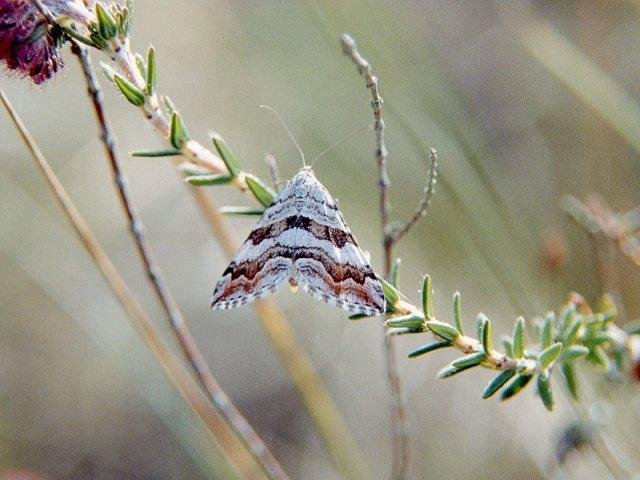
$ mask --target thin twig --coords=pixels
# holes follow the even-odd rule
[[[430,163],[427,184],[424,189],[424,194],[422,199],[409,221],[396,228],[391,230],[390,234],[395,242],[399,241],[407,232],[417,224],[419,220],[425,217],[431,204],[432,199],[435,192],[435,188],[437,181],[437,149],[431,148],[429,157]]]
[[[255,461],[236,435],[229,427],[222,417],[206,399],[198,387],[156,329],[100,244],[47,161],[4,93],[0,89],[0,98],[31,156],[45,177],[55,196],[84,246],[93,259],[115,295],[148,345],[187,403],[197,414],[220,446],[225,454],[241,474],[247,478],[262,479],[267,478],[259,465]]]
[[[388,273],[391,267],[392,259],[391,251],[387,244],[393,240],[388,236],[388,229],[390,214],[389,189],[390,182],[388,175],[386,161],[388,154],[384,139],[384,132],[385,126],[382,109],[383,100],[379,93],[378,80],[372,73],[371,65],[364,59],[358,51],[354,40],[349,34],[342,34],[341,39],[343,53],[351,59],[357,67],[358,71],[365,79],[366,85],[371,91],[372,99],[371,103],[374,117],[374,129],[376,141],[376,156],[379,172],[380,201],[379,206],[381,218],[381,226],[384,239],[384,271]]]
[[[378,80],[372,73],[371,65],[364,59],[358,51],[354,39],[346,33],[341,36],[341,43],[344,54],[350,58],[356,65],[359,73],[365,78],[367,88],[371,90],[376,146],[375,154],[378,166],[380,199],[379,206],[381,221],[381,232],[384,260],[384,276],[388,276],[391,269],[392,262],[394,238],[390,235],[389,228],[390,211],[389,192],[390,183],[387,168],[387,162],[388,152],[385,145],[384,136],[385,126],[382,109],[383,100],[379,93]],[[393,338],[385,334],[384,339],[385,362],[391,397],[391,424],[393,453],[392,462],[391,478],[395,480],[407,479],[409,462],[409,440],[406,428],[405,412],[401,392],[401,387]]]
[[[44,3],[42,0],[31,0],[33,5],[37,7],[40,12],[51,25],[56,25],[57,21],[54,15]]]
[[[74,42],[71,49],[80,62],[100,131],[100,137],[111,166],[121,203],[126,215],[137,248],[155,292],[170,322],[178,343],[200,382],[214,405],[226,419],[270,477],[277,479],[286,479],[287,475],[269,450],[219,385],[198,346],[164,278],[151,246],[146,238],[144,225],[138,213],[128,188],[128,180],[121,161],[116,150],[115,140],[110,128],[103,103],[101,89],[95,74],[91,60],[86,48]]]

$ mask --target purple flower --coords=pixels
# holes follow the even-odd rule
[[[51,78],[58,70],[62,63],[57,51],[61,38],[48,24],[46,20],[30,0],[0,0],[0,61],[4,62],[9,70],[14,70],[24,76],[29,76],[36,84],[40,84]],[[48,7],[55,16],[65,15],[79,21],[85,7],[77,0],[44,0],[44,4]]]

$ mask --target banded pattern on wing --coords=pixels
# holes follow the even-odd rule
[[[252,301],[274,291],[287,279],[293,284],[298,284],[314,297],[343,308],[353,314],[365,314],[370,315],[382,313],[385,307],[384,295],[380,284],[328,191],[315,177],[311,169],[306,166],[289,182],[264,214],[216,285],[212,304],[214,308],[232,308]]]

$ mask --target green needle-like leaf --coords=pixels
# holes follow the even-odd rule
[[[409,314],[410,315],[406,315],[398,316],[388,320],[385,322],[386,326],[391,327],[397,328],[406,327],[412,329],[422,329],[423,324],[425,319],[421,316]]]
[[[442,379],[447,378],[456,374],[460,372],[460,370],[456,368],[451,365],[448,365],[440,370],[437,375],[438,378]]]
[[[165,95],[163,96],[162,97],[162,102],[164,103],[165,107],[169,114],[173,114],[173,112],[177,111],[177,109],[175,104],[170,97],[169,97]]]
[[[437,321],[426,321],[425,324],[432,332],[448,341],[454,341],[460,334],[458,330],[453,326],[443,322]]]
[[[487,358],[484,352],[476,352],[459,358],[452,361],[451,365],[459,369],[464,368],[469,368],[478,365]]]
[[[568,321],[569,325],[564,336],[564,343],[568,345],[573,344],[576,340],[578,336],[579,331],[582,324],[582,317],[577,315],[572,315],[570,320]]]
[[[66,25],[60,25],[65,34],[81,43],[94,48],[101,50],[104,45],[100,45],[99,42],[94,41],[93,39],[78,32],[74,29]]]
[[[511,370],[507,370],[494,377],[489,383],[483,392],[482,397],[484,400],[490,397],[500,389],[515,375],[515,371]]]
[[[422,302],[423,310],[425,314],[426,318],[432,317],[434,312],[433,305],[433,297],[432,280],[430,275],[426,275],[423,279],[422,286]]]
[[[560,341],[551,345],[543,350],[538,357],[538,362],[540,369],[544,370],[548,368],[555,360],[558,356],[562,350],[563,345]]]
[[[424,345],[410,352],[408,355],[409,358],[414,358],[433,351],[439,349],[451,346],[451,342],[446,340],[442,340]]]
[[[135,60],[136,66],[140,74],[143,78],[146,78],[147,74],[145,62],[143,56],[136,52],[135,56]]]
[[[546,316],[543,322],[541,333],[540,343],[543,350],[550,346],[553,340],[553,334],[552,330],[553,324],[552,318],[550,316]]]
[[[147,53],[146,80],[146,86],[147,94],[151,95],[155,92],[156,86],[157,72],[155,50],[152,46],[150,46]]]
[[[585,356],[589,353],[589,349],[587,347],[580,345],[572,345],[568,347],[564,347],[560,359],[563,362],[571,362],[576,360]]]
[[[173,156],[177,156],[182,154],[181,150],[177,149],[162,149],[160,150],[138,150],[130,152],[131,155],[135,157],[160,157]]]
[[[129,9],[125,6],[119,10],[117,17],[118,31],[123,37],[127,37],[130,30],[130,26],[131,22],[129,13]],[[131,3],[131,0],[128,1]]]
[[[585,339],[585,344],[590,346],[595,345],[601,345],[606,343],[611,342],[611,338],[607,331],[599,331]]]
[[[251,207],[246,207],[238,206],[240,207],[230,206],[226,206],[219,209],[220,213],[228,215],[253,216],[258,216],[263,214],[264,210]]]
[[[577,384],[575,376],[575,371],[573,365],[564,362],[561,366],[561,370],[567,387],[570,393],[574,399],[578,400],[578,395]]]
[[[400,292],[390,283],[383,278],[377,275],[377,278],[381,284],[385,297],[387,304],[392,307],[399,300],[400,296]]]
[[[512,340],[511,338],[507,336],[503,336],[501,340],[502,346],[504,350],[506,355],[510,357],[514,357],[514,353]]]
[[[606,369],[608,368],[609,364],[609,360],[605,352],[602,347],[598,345],[591,349],[588,354],[586,358],[591,362],[596,364]]]
[[[476,317],[475,321],[476,325],[477,338],[481,341],[483,333],[483,323],[489,319],[483,313],[479,313]]]
[[[194,164],[189,162],[184,162],[178,166],[178,167],[181,172],[187,176],[206,175],[211,175],[211,171],[205,168]]]
[[[245,177],[247,185],[256,198],[263,206],[268,207],[272,204],[275,199],[277,195],[276,192],[269,187],[257,177],[250,174],[246,174]]]
[[[464,329],[462,320],[461,307],[461,297],[460,292],[456,291],[453,297],[453,302],[454,308],[453,306],[454,323],[461,335],[464,335]]]
[[[114,74],[113,78],[114,82],[118,88],[122,93],[128,101],[134,105],[139,107],[143,105],[145,101],[145,96],[143,92],[136,87],[130,82],[119,74]]]
[[[510,382],[501,393],[501,400],[504,401],[510,399],[524,389],[528,384],[532,378],[532,375],[518,375],[515,379]]]
[[[100,3],[96,3],[96,16],[98,23],[98,28],[100,35],[103,40],[109,40],[116,36],[118,31],[118,27],[116,22],[114,18],[108,10],[103,7]]]
[[[492,349],[491,324],[488,318],[481,313],[478,318],[479,323],[478,325],[479,337],[482,343],[484,351],[487,355],[491,355]]]
[[[391,268],[389,275],[390,282],[395,288],[399,288],[399,275],[400,271],[401,259],[397,258],[394,262]]]
[[[111,66],[106,63],[101,61],[100,64],[102,71],[109,81],[115,84],[115,72]]]
[[[442,369],[438,372],[437,376],[442,379],[450,377],[464,371],[477,365],[470,365],[462,367],[456,367],[451,364]]]
[[[181,117],[179,113],[174,111],[171,116],[170,137],[171,144],[177,149],[181,149],[186,142],[190,138],[188,133]]]
[[[537,384],[538,392],[543,403],[547,410],[552,411],[554,404],[553,396],[551,390],[548,372],[543,372],[538,376],[537,380]]]
[[[515,323],[513,337],[513,357],[519,360],[520,359],[524,358],[525,329],[525,321],[523,317],[519,317]]]
[[[239,175],[242,171],[241,165],[237,157],[221,136],[217,134],[213,134],[212,139],[214,145],[219,155],[224,162],[231,175],[235,177]]]
[[[587,332],[591,334],[602,330],[606,322],[603,316],[599,314],[593,314],[586,318],[586,322]]]
[[[199,186],[205,186],[226,184],[232,181],[233,177],[225,173],[226,174],[216,174],[196,175],[192,175],[185,178],[185,180],[192,185]]]

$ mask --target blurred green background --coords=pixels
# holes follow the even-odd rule
[[[204,141],[210,130],[220,131],[251,171],[268,178],[263,154],[274,153],[286,178],[299,169],[299,156],[274,117],[257,106],[266,103],[280,112],[310,158],[356,128],[372,123],[369,92],[338,45],[339,33],[349,31],[379,78],[385,109],[394,219],[408,218],[420,196],[426,175],[425,159],[430,145],[440,152],[440,180],[430,213],[400,244],[403,290],[417,299],[420,275],[427,272],[434,277],[437,314],[448,319],[452,292],[460,290],[468,323],[482,310],[493,320],[498,334],[509,332],[517,315],[533,316],[559,306],[573,289],[595,302],[602,291],[593,245],[585,233],[565,218],[558,205],[562,194],[600,193],[617,212],[633,208],[640,198],[640,5],[636,2],[467,2],[435,1],[415,2],[136,1],[132,44],[142,52],[150,42],[157,48],[160,92],[170,95],[185,117],[192,135]],[[0,337],[0,467],[38,470],[51,478],[201,479],[219,477],[203,428],[186,407],[130,324],[80,245],[23,148],[6,116],[0,116],[0,261],[2,333]],[[339,477],[285,372],[250,308],[214,313],[208,308],[212,285],[227,263],[170,159],[126,158],[131,187],[167,278],[217,378],[294,479],[333,479]],[[604,463],[588,449],[570,458],[561,474],[552,459],[560,431],[577,417],[560,392],[556,412],[548,414],[531,389],[505,405],[479,398],[492,373],[480,371],[441,382],[434,377],[454,352],[408,360],[402,355],[428,336],[406,336],[397,340],[411,445],[411,478],[581,478],[610,478]],[[102,242],[168,340],[173,338],[144,277],[116,198],[75,59],[67,54],[67,69],[43,89],[5,75],[1,83]],[[353,322],[341,311],[287,290],[276,296],[345,417],[374,478],[386,478],[390,463],[388,395],[383,363],[381,327],[376,320]],[[318,177],[340,202],[341,209],[363,247],[371,251],[374,268],[381,269],[372,132],[361,130],[333,149],[315,168]],[[612,389],[595,381],[593,391],[585,391],[584,410],[604,415],[608,445],[628,466],[638,467],[638,397],[634,388]],[[120,152],[163,145],[138,113],[103,81]],[[638,269],[623,257],[616,265],[629,319],[639,314]],[[566,236],[567,264],[551,272],[541,264],[541,238]],[[249,200],[229,187],[210,190],[218,205],[244,205]],[[249,232],[253,219],[232,218],[240,238]]]

